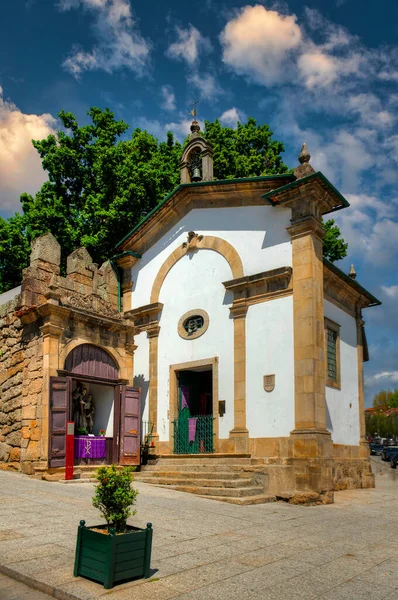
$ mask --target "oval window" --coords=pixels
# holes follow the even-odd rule
[[[203,335],[206,331],[208,327],[209,323],[209,317],[206,311],[200,309],[196,309],[184,314],[179,321],[178,326],[178,332],[180,336],[184,339],[192,340]]]
[[[194,315],[194,316],[188,318],[184,323],[184,328],[187,333],[190,334],[194,333],[203,327],[204,323],[204,320],[202,316],[198,315]]]

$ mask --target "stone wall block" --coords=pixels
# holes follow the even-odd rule
[[[20,447],[21,439],[22,437],[21,430],[17,431],[15,431],[6,436],[6,443],[10,445],[11,446],[15,446]]]
[[[19,371],[14,375],[12,376],[4,382],[1,388],[1,392],[3,393],[5,392],[12,387],[22,383],[22,373],[23,372]]]
[[[61,249],[60,245],[56,239],[50,232],[37,238],[32,242],[30,259],[31,265],[33,261],[39,260],[58,266],[60,265],[61,257]]]
[[[29,441],[29,442],[25,456],[25,460],[27,461],[31,461],[38,460],[39,456],[39,445],[37,441],[31,441],[33,440]]]
[[[4,461],[5,462],[9,460],[10,453],[12,449],[12,447],[8,444],[4,442],[0,442],[0,461]]]
[[[15,447],[11,449],[9,460],[12,462],[19,462],[21,457],[21,449],[16,447]]]
[[[19,395],[11,399],[6,402],[3,403],[3,412],[5,413],[9,413],[13,411],[22,407],[22,397]]]
[[[37,414],[36,410],[36,406],[27,406],[23,408],[23,412],[22,415],[24,419],[36,419]]]

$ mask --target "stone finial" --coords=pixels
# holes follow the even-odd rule
[[[31,244],[30,264],[32,265],[35,261],[39,260],[56,266],[60,266],[61,254],[61,249],[60,245],[54,236],[50,232],[37,238]]]
[[[67,274],[75,273],[76,272],[80,272],[88,267],[93,264],[92,259],[86,248],[82,247],[77,249],[73,252],[67,257]]]
[[[306,143],[304,141],[298,158],[300,165],[294,169],[294,174],[298,180],[299,179],[315,173],[315,171],[309,163],[311,156],[308,150]]]
[[[301,149],[298,159],[300,163],[301,164],[305,163],[309,163],[311,156],[309,152],[307,147],[306,142],[304,142]]]
[[[351,278],[355,280],[357,276],[357,274],[356,272],[353,264],[351,264],[350,269],[348,274]]]
[[[190,128],[191,132],[190,138],[200,134],[200,126],[199,124],[195,119],[192,123]]]

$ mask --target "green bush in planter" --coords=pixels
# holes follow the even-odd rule
[[[111,527],[114,528],[116,533],[124,533],[128,517],[137,513],[130,509],[135,503],[138,491],[132,488],[134,467],[125,467],[119,471],[114,464],[109,467],[100,467],[97,471],[96,477],[99,482],[95,489],[95,494],[93,498],[93,506],[99,509],[101,514],[105,519],[108,525],[108,532]]]
[[[131,510],[138,492],[132,488],[133,475],[134,467],[125,467],[120,471],[113,465],[109,467],[102,467],[97,470],[97,478],[98,482],[93,499],[93,506],[99,509],[107,524],[87,527],[84,520],[80,521],[77,537],[74,576],[82,576],[103,583],[104,587],[108,589],[119,583],[139,577],[150,578],[150,568],[152,541],[152,526],[150,522],[145,529],[126,524],[128,517],[136,512]]]

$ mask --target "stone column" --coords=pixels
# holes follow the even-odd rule
[[[246,427],[246,322],[247,306],[245,298],[234,302],[230,310],[234,321],[234,427],[230,432],[230,438],[234,440],[235,448],[235,453],[247,453],[249,449],[249,433]]]
[[[322,241],[324,233],[320,214],[315,200],[308,199],[297,202],[292,208],[291,226],[287,228],[292,240],[294,345],[295,397],[295,428],[291,433],[293,461],[296,491],[316,493],[325,503],[333,500],[332,461],[332,443],[330,434],[326,428],[326,399],[325,388],[326,382],[324,348],[324,305],[323,258]]]
[[[153,425],[152,442],[154,443],[155,449],[150,452],[155,453],[159,440],[159,435],[157,431],[158,423],[158,342],[160,327],[157,323],[153,323],[147,328],[147,333],[149,340],[149,388],[148,392],[149,400],[149,420]]]

